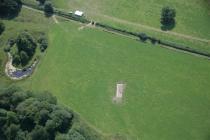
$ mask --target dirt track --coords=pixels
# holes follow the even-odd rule
[[[160,29],[145,25],[138,23],[131,22],[126,20],[124,20],[113,17],[105,15],[99,15],[102,16],[105,18],[110,19],[113,21],[114,21],[125,24],[139,27],[153,31],[165,34],[168,34],[176,36],[187,39],[194,40],[202,42],[209,43],[210,41],[210,40],[201,38],[188,35],[175,32],[169,31],[163,31]]]

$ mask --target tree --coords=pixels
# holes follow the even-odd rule
[[[35,128],[36,129],[33,129],[32,133],[31,131],[31,136],[32,140],[48,140],[49,139],[49,135],[45,128],[42,126],[37,125]]]
[[[20,12],[21,8],[22,5],[21,0],[0,0],[0,17],[7,18],[12,18],[14,17]]]
[[[22,65],[26,65],[28,63],[29,59],[29,57],[25,51],[21,51],[20,53],[21,63]]]
[[[25,32],[20,33],[18,36],[16,40],[16,44],[18,48],[19,53],[22,51],[26,52],[27,54],[30,58],[34,55],[35,51],[37,45],[34,39],[31,34],[27,33],[29,32],[23,31]]]
[[[12,64],[15,65],[19,65],[21,63],[21,59],[19,55],[17,54],[13,56]]]
[[[18,125],[14,124],[12,124],[8,127],[7,127],[5,131],[7,132],[5,132],[7,139],[12,140],[16,138],[14,137],[16,137],[19,130],[20,129]]]
[[[35,0],[38,1],[42,6],[44,4],[46,0]]]
[[[47,49],[48,45],[48,43],[47,39],[45,35],[41,35],[38,40],[38,44],[39,42],[41,52],[43,52]]]
[[[51,16],[54,12],[53,6],[52,5],[50,1],[46,1],[44,5],[44,11],[46,16]]]
[[[69,110],[63,107],[59,106],[54,98],[51,94],[47,93],[47,96],[44,98],[40,98],[44,96],[37,96],[38,93],[26,92],[21,89],[12,86],[6,89],[0,90],[0,140],[11,140],[15,139],[20,140],[66,140],[85,140],[85,134],[81,133],[73,128],[71,127],[74,121],[73,122],[74,117],[73,113]],[[45,93],[40,93],[43,94]]]
[[[166,6],[168,7],[163,7],[161,15],[161,19],[162,29],[166,30],[170,30],[170,29],[174,28],[175,24],[176,10],[173,8]]]
[[[3,22],[0,21],[0,36],[5,29],[5,26]]]

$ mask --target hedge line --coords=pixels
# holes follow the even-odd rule
[[[60,11],[56,9],[55,9],[54,13],[59,16],[60,16],[73,20],[83,23],[90,23],[90,21],[84,17],[80,17],[76,16],[73,14],[68,13],[61,11]]]
[[[192,49],[194,48],[189,48],[189,47],[177,44],[173,42],[166,41],[160,40],[160,43],[159,44],[163,45],[177,49],[185,51],[196,54],[208,57],[210,57],[210,54],[206,52],[202,52],[198,50]]]
[[[158,44],[163,45],[169,47],[170,47],[184,51],[185,51],[196,54],[208,57],[210,57],[210,54],[206,52],[202,52],[198,50],[196,50],[192,48],[178,44],[176,44],[176,43],[163,40],[158,39],[154,37],[148,36],[147,34],[143,33],[138,33],[132,32],[125,30],[117,28],[107,25],[100,23],[96,23],[96,26],[98,26],[106,29],[109,30],[117,32],[128,35],[131,35],[137,37],[142,41],[144,42],[148,40],[151,41],[152,44]]]

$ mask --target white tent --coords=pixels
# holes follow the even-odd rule
[[[84,12],[76,10],[74,13],[75,15],[80,17],[84,15]]]

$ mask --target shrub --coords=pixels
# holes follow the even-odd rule
[[[10,46],[8,46],[4,48],[5,53],[6,52],[10,52]]]
[[[43,35],[41,36],[40,37],[38,40],[39,45],[40,43],[40,48],[41,52],[43,52],[47,49],[48,45],[48,43],[47,38]]]
[[[141,39],[144,43],[148,38],[148,36],[144,33],[140,33],[139,35],[140,41]]]
[[[150,40],[152,44],[155,44],[159,42],[159,40],[153,37],[149,37]]]
[[[9,39],[7,44],[11,47],[16,43],[16,40],[12,38]]]
[[[14,57],[13,55],[13,59],[12,63],[15,65],[19,65],[21,63],[21,59],[19,55],[17,53]]]
[[[2,34],[5,29],[5,27],[4,23],[0,21],[0,36]]]

